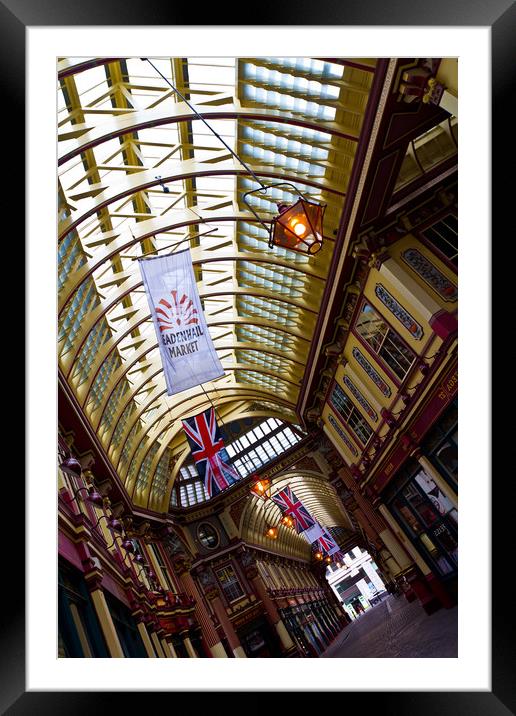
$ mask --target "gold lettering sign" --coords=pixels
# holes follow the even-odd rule
[[[448,399],[452,395],[456,392],[456,387],[458,383],[458,371],[456,370],[451,377],[444,382],[440,387],[438,394],[439,399],[444,401]]]
[[[455,372],[447,382],[446,385],[447,390],[450,392],[454,389],[454,386],[456,386],[458,382],[458,373],[456,370]]]

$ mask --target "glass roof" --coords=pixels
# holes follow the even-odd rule
[[[313,257],[267,246],[267,233],[242,201],[242,194],[257,187],[256,181],[148,62],[135,58],[62,58],[58,63],[59,244],[58,249],[59,367],[135,504],[159,511],[167,510],[173,483],[189,453],[179,419],[206,409],[212,401],[225,421],[258,414],[296,423],[295,408],[325,285],[374,70],[373,59],[361,68],[341,60],[329,62],[313,58],[171,58],[149,58],[159,71],[193,104],[211,126],[264,183],[289,182],[312,200],[326,204],[323,250]],[[226,374],[215,381],[168,398],[157,343],[135,257],[170,251],[178,241],[189,240],[199,290],[210,332]],[[268,190],[265,196],[249,195],[249,201],[265,223],[274,216],[278,200],[292,201],[296,192],[284,186]]]

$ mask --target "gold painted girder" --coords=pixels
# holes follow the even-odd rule
[[[106,318],[112,327],[113,338],[118,341],[123,338],[141,323],[151,319],[147,304],[139,308],[134,305],[119,310],[119,304],[126,295],[131,295],[134,291],[142,286],[142,282],[138,280],[138,276],[133,276],[123,285],[124,291],[123,296],[110,300],[105,299],[100,301],[99,305],[84,318],[76,335],[73,349],[68,348],[60,357],[61,367],[69,374],[88,335],[102,317]],[[267,289],[246,287],[244,288],[222,289],[205,288],[202,284],[198,288],[201,299],[215,298],[219,296],[247,296],[268,299],[275,298],[273,292]],[[282,302],[297,309],[300,314],[308,313],[316,316],[316,307],[303,298],[291,298],[287,295],[281,297]],[[98,351],[97,365],[105,359],[109,353],[111,346],[103,345]]]
[[[128,134],[149,127],[157,127],[183,121],[192,121],[196,116],[185,103],[180,102],[171,107],[126,112],[121,116],[110,117],[96,126],[91,121],[74,127],[75,136],[73,150],[68,146],[64,152],[58,154],[58,165],[63,164],[90,148],[97,146],[110,139]],[[218,105],[196,102],[197,106],[202,106],[202,113],[206,121],[222,119],[238,120],[243,119],[256,119],[269,122],[290,123],[316,131],[324,131],[337,136],[347,136],[358,141],[358,134],[355,127],[342,125],[335,122],[318,120],[310,117],[295,117],[285,111],[243,106],[240,101],[228,95],[223,104]],[[58,134],[58,141],[70,138]]]
[[[242,174],[249,176],[248,172],[236,159],[224,157],[217,163],[195,159],[173,160],[169,166],[160,168],[144,168],[140,171],[128,173],[122,178],[116,181],[104,182],[100,180],[96,183],[89,183],[82,189],[65,192],[66,199],[79,205],[83,199],[89,199],[81,214],[80,208],[71,216],[59,224],[59,239],[63,238],[72,228],[80,227],[88,218],[115,203],[153,189],[159,190],[162,183],[166,185],[202,177],[211,177],[234,176]],[[270,166],[247,162],[252,171],[258,176],[273,181],[289,181],[297,184],[315,187],[318,191],[343,197],[342,184],[332,182],[316,174],[299,173],[293,170],[280,170]]]
[[[293,263],[272,253],[267,254],[249,253],[231,249],[231,247],[224,247],[224,252],[205,251],[200,246],[191,250],[192,262],[194,266],[199,265],[217,264],[223,262],[247,262],[251,264],[264,264],[293,271],[321,282],[321,288],[325,278],[323,271],[316,271],[313,264],[303,264]],[[107,258],[110,258],[124,252],[132,242],[115,239],[107,248],[94,254],[80,269],[69,276],[60,293],[58,304],[60,312],[84,280],[103,265]],[[104,289],[114,284],[121,286],[132,278],[135,272],[132,268],[117,272],[103,283]]]

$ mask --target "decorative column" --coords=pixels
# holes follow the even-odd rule
[[[137,622],[137,628],[139,632],[146,651],[149,658],[156,658],[156,654],[153,647],[147,630],[143,619]]]
[[[392,530],[398,539],[402,544],[404,549],[410,555],[412,559],[411,561],[405,560],[404,570],[410,567],[413,562],[415,562],[423,574],[427,574],[431,570],[415,548],[407,539],[400,529],[395,519],[388,509],[386,505],[382,504],[378,508],[382,515],[389,524]]]
[[[163,650],[167,658],[177,658],[177,654],[171,642],[167,640],[167,639],[166,635],[165,637],[161,639]]]
[[[268,593],[265,585],[256,567],[251,566],[246,569],[246,576],[254,587],[265,608],[268,617],[271,623],[274,627],[280,639],[282,646],[285,650],[289,650],[295,647],[295,646],[288,632],[274,603],[271,599]]]
[[[416,458],[427,476],[431,477],[439,489],[450,501],[457,510],[458,508],[458,499],[457,495],[432,464],[427,457],[421,454],[421,449],[418,445],[412,452],[411,455]],[[445,608],[450,608],[456,605],[456,600],[448,591],[439,576],[431,570],[424,575],[427,582],[432,592]]]
[[[417,449],[414,454],[422,468],[428,476],[432,478],[441,491],[452,503],[457,510],[458,507],[458,497],[451,487],[442,477],[436,468],[432,464],[427,457],[421,454],[420,449]]]
[[[409,556],[405,550],[399,543],[394,535],[389,528],[385,528],[380,535],[381,538],[391,556],[389,567],[394,578],[395,577],[413,564],[413,560]]]
[[[155,630],[151,628],[150,633],[152,642],[157,655],[160,658],[166,658],[166,656],[157,634]]]
[[[146,626],[146,622],[149,621],[150,615],[147,611],[147,609],[142,603],[141,595],[140,595],[135,587],[132,586],[126,589],[126,595],[129,601],[131,609],[131,615],[135,622],[146,652],[149,658],[156,658],[156,653],[154,649]]]
[[[109,652],[111,657],[116,658],[124,658],[124,654],[105,598],[104,593],[100,588],[90,592],[91,597]]]
[[[227,658],[227,654],[221,642],[208,612],[205,606],[201,595],[192,577],[189,572],[191,564],[184,556],[174,559],[173,565],[176,572],[186,593],[195,600],[195,614],[198,622],[201,627],[202,633],[208,649],[213,658]]]
[[[185,646],[187,652],[190,658],[197,658],[197,655],[193,646],[190,639],[188,630],[185,630],[181,632],[180,631],[179,636],[182,640]]]
[[[409,585],[420,600],[423,607],[429,615],[441,607],[441,601],[431,590],[428,585],[429,578],[426,576],[432,573],[429,567],[419,554],[416,549],[403,534],[400,530],[393,516],[385,505],[381,505],[379,509],[386,520],[391,526],[407,551],[412,556],[415,563],[402,573]]]
[[[103,590],[101,588],[102,574],[101,570],[94,566],[93,560],[89,559],[90,564],[93,568],[84,575],[99,622],[104,637],[111,657],[116,658],[125,658],[116,629],[113,622],[105,597]]]
[[[219,593],[218,589],[215,584],[211,584],[205,588],[205,596],[211,602],[214,611],[224,632],[235,657],[238,658],[247,658],[234,628],[227,614]]]
[[[395,577],[413,564],[413,560],[409,556],[396,539],[383,518],[372,506],[369,500],[361,494],[357,484],[345,469],[339,470],[339,476],[346,487],[351,493],[352,496],[345,502],[357,513],[362,525],[362,520],[368,524],[373,536],[372,540],[375,544],[377,540],[375,533],[387,549],[391,556],[388,561],[390,570],[393,577]]]

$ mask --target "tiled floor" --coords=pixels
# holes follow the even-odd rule
[[[390,596],[371,608],[348,626],[326,650],[321,656],[327,658],[352,658],[369,657],[380,658],[449,657],[453,658],[458,656],[458,639],[457,608],[440,610],[431,615],[426,614],[417,600],[409,604],[404,597]]]

